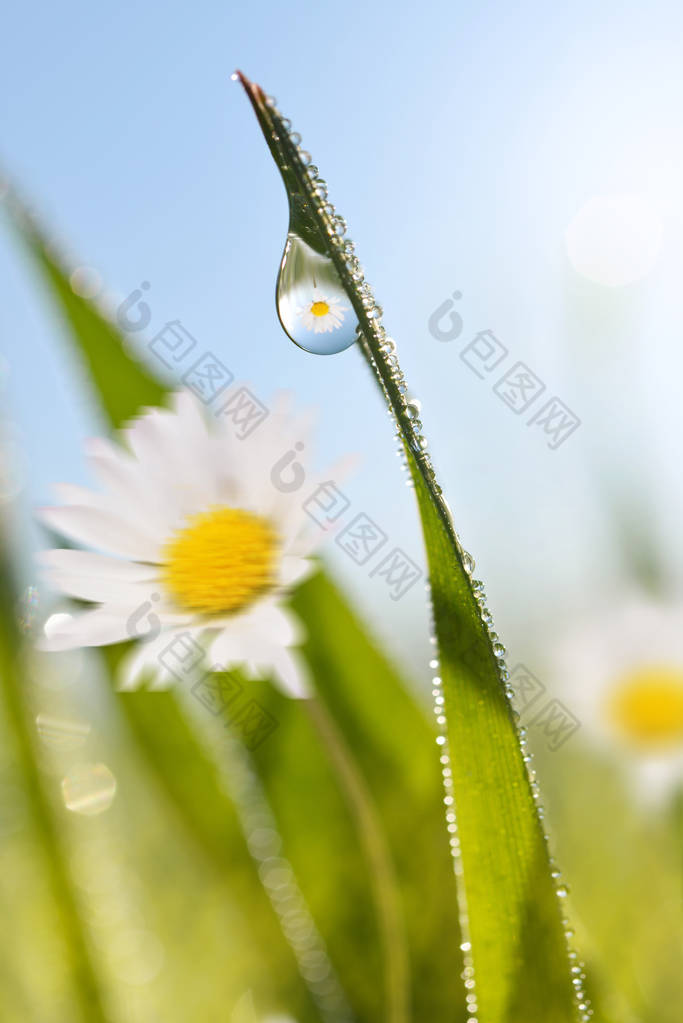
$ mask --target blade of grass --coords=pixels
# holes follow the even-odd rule
[[[34,826],[38,834],[59,920],[68,951],[73,981],[72,987],[80,1018],[86,1023],[107,1023],[109,1016],[105,1011],[97,972],[92,959],[90,944],[83,926],[61,839],[50,800],[45,790],[37,763],[26,696],[27,679],[22,670],[22,638],[17,625],[17,593],[13,583],[14,571],[10,560],[6,537],[0,533],[0,685],[19,759],[21,775]]]
[[[394,866],[376,810],[364,779],[333,718],[321,700],[315,698],[305,701],[305,707],[326,749],[342,789],[351,807],[370,868],[370,873],[381,938],[385,968],[385,1003],[388,1020],[392,1023],[406,1023],[409,1018],[410,990],[409,962],[404,923]]]
[[[287,1007],[298,1019],[311,1023],[321,1019],[299,975],[291,947],[283,938],[277,919],[266,897],[252,858],[248,854],[234,803],[227,798],[220,784],[212,757],[198,740],[173,692],[141,692],[118,694],[117,702],[150,773],[200,851],[217,870],[230,878],[231,888],[241,908],[245,929],[244,941],[261,954],[252,967],[248,982],[263,995],[269,992],[275,1006]],[[113,678],[124,648],[117,647],[103,650]]]
[[[468,928],[465,964],[477,977],[477,1019],[484,1023],[525,1023],[542,1004],[547,1019],[568,1023],[578,1017],[556,887],[552,879],[548,853],[505,686],[506,675],[471,582],[472,560],[462,548],[428,456],[416,407],[405,398],[407,387],[392,343],[387,337],[370,291],[361,292],[351,275],[358,270],[352,244],[345,241],[334,210],[316,189],[316,172],[311,172],[289,127],[262,89],[237,72],[285,185],[290,207],[290,229],[306,237],[307,242],[331,260],[358,320],[360,349],[375,373],[397,427],[418,499],[428,560],[447,725],[442,739],[443,757],[449,772],[446,792],[457,808],[458,837],[452,836],[455,864],[460,884],[463,925]],[[448,748],[454,750],[454,760],[448,760]]]

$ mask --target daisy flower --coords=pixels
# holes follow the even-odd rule
[[[660,603],[635,595],[592,615],[591,619],[573,629],[560,644],[554,656],[554,680],[567,704],[581,721],[585,734],[604,749],[617,756],[632,776],[639,793],[647,800],[663,798],[683,780],[683,605]]]
[[[152,673],[156,688],[171,684],[173,676],[158,658],[174,639],[195,640],[208,654],[207,666],[242,666],[250,677],[273,677],[290,695],[307,695],[305,671],[294,648],[303,638],[300,624],[282,602],[291,588],[312,572],[311,552],[323,533],[302,510],[303,501],[326,477],[317,477],[303,465],[310,422],[290,414],[286,396],[276,403],[265,420],[244,440],[235,436],[235,423],[220,415],[207,420],[200,405],[188,391],[173,395],[171,410],[149,409],[123,431],[126,448],[100,438],[87,444],[88,461],[105,492],[64,485],[58,488],[64,505],[41,510],[40,517],[52,530],[94,550],[48,550],[40,555],[48,582],[56,591],[94,605],[74,615],[56,614],[46,622],[41,648],[51,650],[104,645],[140,638],[123,669],[121,688],[134,688],[144,673]]]
[[[305,328],[317,334],[322,333],[332,332],[340,327],[344,320],[344,314],[348,307],[336,299],[326,295],[314,287],[310,300],[307,304],[297,310],[297,314],[301,319]]]

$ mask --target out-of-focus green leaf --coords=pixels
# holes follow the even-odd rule
[[[563,849],[563,856],[572,879],[572,914],[587,962],[589,977],[598,974],[600,1002],[599,1020],[655,1020],[659,1023],[676,1023],[680,1019],[683,928],[681,873],[682,834],[675,818],[676,806],[666,807],[666,794],[659,793],[660,802],[654,804],[636,795],[632,774],[623,772],[623,764],[581,743],[579,735],[555,754],[539,748],[536,753],[539,769],[546,767],[549,780],[548,800],[552,829]],[[641,751],[631,750],[632,768],[636,768]]]
[[[303,236],[314,251],[330,259],[359,324],[359,347],[375,372],[390,409],[396,420],[417,494],[427,552],[447,720],[446,735],[453,757],[450,767],[461,852],[461,896],[467,907],[472,957],[476,980],[479,1023],[525,1023],[540,1016],[555,1023],[570,1023],[577,1015],[558,898],[552,878],[546,844],[534,803],[513,717],[491,638],[474,593],[464,555],[444,503],[422,438],[419,408],[409,402],[393,343],[387,341],[372,294],[362,280],[352,245],[343,239],[344,228],[298,148],[298,141],[262,89],[239,75],[285,185],[290,209],[290,231]],[[454,970],[462,963],[456,941],[452,944]]]
[[[222,790],[213,760],[197,740],[172,692],[150,692],[118,693],[119,706],[158,785],[205,856],[230,878],[231,888],[240,911],[242,931],[242,962],[230,965],[240,971],[243,986],[259,991],[259,1005],[269,1001],[273,1012],[286,1008],[298,1019],[312,1023],[320,1018],[300,977],[292,950],[284,939],[274,912],[266,896],[246,847],[235,808]],[[123,646],[103,649],[114,679]]]
[[[44,280],[50,287],[71,339],[77,342],[76,348],[87,373],[86,385],[95,387],[98,398],[109,422],[116,427],[140,411],[141,407],[160,405],[167,389],[133,357],[127,353],[121,335],[110,321],[100,313],[94,305],[74,292],[67,275],[50,252],[37,226],[13,200],[10,204],[10,210],[14,210],[14,224],[37,264]]]
[[[83,1023],[105,1023],[109,1018],[105,1010],[97,972],[93,961],[91,944],[83,926],[63,844],[37,762],[27,703],[28,680],[23,671],[22,640],[17,621],[18,597],[13,583],[14,571],[8,553],[7,538],[0,531],[0,688],[18,759],[21,782],[31,815],[31,822],[39,838],[41,851],[53,896],[57,918],[69,958],[74,1009]],[[30,1002],[30,993],[24,992],[23,997]],[[0,520],[0,530],[5,526]]]

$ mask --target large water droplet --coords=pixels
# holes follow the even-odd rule
[[[285,331],[294,343],[308,352],[324,355],[340,353],[357,340],[356,330],[358,322],[335,268],[330,258],[316,251],[291,230],[287,238],[277,282],[276,297],[278,316]]]

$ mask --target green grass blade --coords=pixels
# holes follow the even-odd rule
[[[86,379],[87,386],[94,388],[106,418],[112,426],[118,427],[138,413],[143,407],[160,405],[168,389],[136,359],[126,352],[122,336],[113,324],[90,302],[73,291],[67,274],[50,252],[40,228],[22,209],[15,198],[8,200],[13,224],[19,236],[28,249],[53,297],[67,329],[67,335],[87,372]]]
[[[260,882],[254,862],[247,850],[236,809],[221,787],[212,758],[197,738],[173,692],[137,692],[117,695],[119,707],[151,775],[155,779],[161,794],[171,805],[201,854],[199,866],[206,857],[218,871],[229,878],[233,897],[240,907],[243,954],[243,986],[259,991],[259,1002],[270,1001],[274,1010],[286,1008],[305,1023],[314,1023],[321,1019],[299,974],[291,947],[283,937],[277,918]],[[122,651],[120,647],[102,651],[113,670]]]
[[[28,681],[22,670],[22,639],[16,622],[18,599],[13,583],[13,572],[5,537],[0,534],[0,688],[19,761],[21,776],[34,828],[39,836],[41,849],[69,958],[73,993],[80,1019],[85,1023],[104,1023],[110,1018],[104,1007],[100,983],[92,956],[91,943],[82,922],[77,899],[70,875],[67,856],[37,762],[26,699]]]
[[[465,961],[476,975],[478,1003],[476,1018],[482,1023],[525,1023],[539,1014],[555,1023],[571,1023],[578,1015],[556,887],[552,878],[548,854],[505,687],[504,669],[499,662],[470,577],[472,561],[462,549],[425,448],[417,408],[405,399],[406,383],[397,361],[394,343],[386,335],[370,291],[361,292],[351,275],[359,272],[352,244],[345,241],[330,202],[316,191],[316,175],[308,169],[297,142],[274,105],[258,87],[238,73],[287,189],[292,224],[306,235],[307,242],[332,261],[359,323],[359,347],[374,371],[395,420],[418,497],[432,585],[435,623],[447,720],[443,758],[449,746],[454,753],[447,791],[455,800],[460,846],[455,865],[460,877],[463,918],[468,920],[469,940]]]

